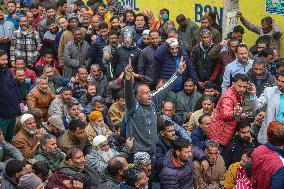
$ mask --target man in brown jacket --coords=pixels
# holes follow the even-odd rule
[[[44,129],[37,130],[36,127],[36,122],[34,118],[31,114],[24,114],[23,116],[22,114],[20,121],[22,125],[21,129],[15,136],[12,143],[16,148],[20,150],[25,159],[33,159],[40,140],[46,133]]]
[[[59,138],[58,143],[59,148],[64,152],[67,153],[67,151],[73,148],[77,148],[85,152],[86,152],[91,148],[91,144],[90,144],[86,135],[85,136],[85,131],[86,123],[85,123],[78,119],[74,119],[76,120],[72,120],[69,124],[69,129]]]
[[[206,170],[203,169],[198,161],[194,161],[194,171],[195,187],[196,189],[213,188],[222,188],[224,184],[224,181],[226,174],[225,162],[220,154],[219,150],[219,146],[218,142],[211,140],[209,140],[206,145],[206,149],[205,150],[207,157],[208,163],[209,161],[208,169]]]
[[[38,108],[42,111],[43,117],[46,121],[47,118],[49,105],[55,97],[55,95],[50,89],[48,86],[48,78],[43,76],[37,79],[37,85],[31,90],[27,96],[27,98],[26,102],[28,106],[29,109]]]
[[[117,98],[116,102],[111,105],[109,109],[108,114],[110,118],[111,123],[117,128],[120,124],[125,114],[125,101],[123,92],[122,91],[117,93]]]

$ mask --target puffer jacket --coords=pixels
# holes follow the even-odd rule
[[[99,64],[102,71],[105,72],[106,72],[106,68],[105,68],[102,60],[103,58],[103,48],[108,45],[105,39],[103,39],[99,34],[96,39],[95,43],[90,46],[89,53],[91,60],[92,63],[95,64]]]
[[[192,155],[190,159],[186,162],[185,162],[183,166],[177,167],[173,164],[173,150],[168,151],[166,155],[165,154],[165,159],[163,163],[163,168],[160,174],[160,179],[162,188],[165,189],[192,189],[194,188],[193,179],[193,160],[197,160],[201,161],[201,160],[205,159],[205,153],[197,148],[193,147],[192,151]]]
[[[239,102],[241,105],[242,97],[237,95],[233,90],[231,86],[230,88],[225,91],[221,97],[213,113],[212,121],[208,129],[208,137],[219,142],[219,144],[226,146],[228,144],[235,132],[237,123],[237,119],[234,114],[234,109],[237,105]]]

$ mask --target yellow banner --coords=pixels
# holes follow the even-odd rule
[[[222,26],[223,6],[223,0],[161,0],[116,0],[123,4],[131,7],[137,12],[142,12],[146,9],[152,10],[157,20],[158,14],[160,9],[165,8],[169,9],[170,13],[170,19],[174,21],[176,16],[182,13],[188,18],[195,22],[199,23],[201,16],[207,12],[214,11],[217,15],[217,22]],[[271,16],[276,22],[276,23],[282,27],[282,30],[284,30],[284,17],[280,15],[271,14],[265,13],[265,0],[240,0],[240,11],[242,12],[244,17],[248,19],[252,23],[260,25],[260,19],[266,16]],[[254,44],[258,37],[258,35],[250,31],[246,30],[244,36],[244,40],[250,47]],[[284,41],[282,36],[281,45],[281,57],[284,57]]]

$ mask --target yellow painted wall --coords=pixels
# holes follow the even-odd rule
[[[179,14],[182,13],[187,17],[194,21],[200,19],[201,8],[203,13],[208,12],[211,8],[212,10],[216,9],[219,15],[222,10],[223,4],[223,0],[117,0],[132,7],[138,12],[142,12],[143,10],[148,9],[152,10],[157,19],[158,14],[160,9],[164,7],[170,10],[170,19],[175,21],[175,17]],[[247,19],[252,22],[256,24],[260,24],[261,18],[267,16],[271,16],[281,27],[284,31],[284,16],[265,13],[265,0],[240,0],[240,10]],[[256,41],[258,35],[246,30],[244,37],[245,42],[250,46]],[[282,35],[281,55],[284,59],[284,38]]]

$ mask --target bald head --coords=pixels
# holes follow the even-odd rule
[[[128,168],[128,164],[125,158],[121,156],[116,156],[114,157],[108,161],[107,170],[110,175],[116,177],[118,179],[123,180],[124,170],[125,172]]]
[[[163,114],[169,117],[172,117],[175,113],[175,107],[174,103],[170,101],[166,101],[164,104],[162,111]]]

